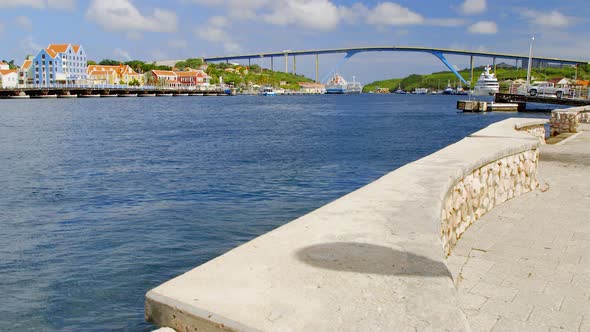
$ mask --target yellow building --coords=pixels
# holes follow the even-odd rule
[[[139,86],[144,84],[144,76],[134,71],[129,65],[120,65],[91,65],[87,67],[88,80],[91,85],[103,85],[128,84],[135,81],[139,82]]]

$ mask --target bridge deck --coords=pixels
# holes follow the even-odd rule
[[[369,46],[365,47],[340,48],[326,49],[302,50],[285,50],[278,52],[269,52],[246,54],[237,54],[225,56],[204,57],[204,61],[219,61],[249,59],[289,56],[297,56],[323,54],[353,53],[370,52],[382,52],[386,51],[407,52],[440,53],[450,55],[461,55],[483,57],[505,59],[527,60],[530,56],[526,55],[522,55],[505,53],[475,51],[438,48],[416,47],[398,46]],[[578,64],[588,64],[589,60],[564,59],[560,58],[542,57],[534,56],[533,59],[537,61],[575,65]]]

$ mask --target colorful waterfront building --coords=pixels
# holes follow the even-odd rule
[[[0,62],[0,70],[8,70],[10,69],[10,65],[8,63],[1,61]]]
[[[18,87],[18,74],[16,69],[0,69],[0,88],[5,89],[10,88],[14,88]]]
[[[63,44],[51,44],[46,48],[41,50],[32,60],[32,70],[31,75],[28,79],[30,83],[43,86],[48,86],[56,84],[76,84],[74,85],[86,84],[87,75],[86,71],[87,63],[87,57],[83,48],[81,45]]]
[[[136,83],[140,86],[144,84],[144,76],[134,71],[130,66],[121,64],[119,65],[90,65],[87,69],[87,79],[90,85],[98,85],[107,84],[111,85],[122,84],[132,84]]]
[[[200,70],[191,69],[186,71],[174,70],[170,71],[164,70],[152,70],[146,74],[147,80],[149,84],[170,87],[192,87],[209,85],[210,77],[204,71]]]
[[[190,68],[184,71],[173,71],[176,73],[178,82],[183,86],[186,87],[205,85],[210,85],[210,76],[206,74],[203,70],[190,69]]]
[[[25,87],[29,84],[33,84],[32,79],[33,75],[32,66],[32,56],[29,56],[18,70],[18,86],[21,87]]]

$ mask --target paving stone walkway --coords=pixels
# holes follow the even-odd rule
[[[470,322],[473,331],[583,331],[590,332],[590,131],[585,131],[561,145],[546,145],[542,147],[539,179],[541,184],[541,189],[514,199],[497,207],[477,222],[464,234],[448,260],[458,291],[461,305]]]

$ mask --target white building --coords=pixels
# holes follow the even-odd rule
[[[0,61],[0,70],[9,70],[10,68],[9,64],[2,61]]]
[[[0,87],[3,89],[12,88],[16,88],[18,85],[18,75],[17,70],[9,70],[11,69],[6,70],[2,69],[1,71],[0,69]]]

